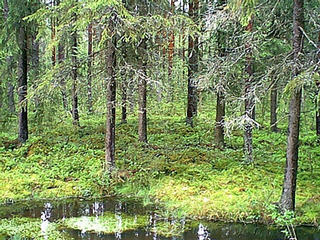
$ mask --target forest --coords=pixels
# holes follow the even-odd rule
[[[320,239],[320,0],[46,0],[0,0],[0,240],[27,239],[106,239],[239,240],[252,239],[271,240],[286,239],[315,240]]]

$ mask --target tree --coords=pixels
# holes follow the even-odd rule
[[[93,113],[92,94],[92,72],[93,54],[93,37],[92,28],[92,24],[91,22],[88,26],[88,87],[87,85],[88,91],[88,111],[91,115]]]
[[[140,52],[139,53],[140,60],[141,64],[140,68],[141,72],[139,78],[138,89],[139,97],[138,101],[139,109],[139,122],[138,129],[139,141],[146,143],[147,141],[147,91],[146,70],[146,61],[145,57],[147,48],[146,40],[144,37],[141,42],[139,47],[138,48]]]
[[[298,162],[299,135],[301,106],[302,86],[296,86],[293,91],[290,101],[289,110],[289,117],[287,145],[286,159],[286,163],[282,193],[280,201],[280,206],[283,211],[290,210],[295,210],[295,197],[297,176]],[[297,78],[301,71],[301,57],[303,49],[303,34],[302,30],[304,26],[304,0],[294,0],[293,11],[293,61],[294,65],[292,71],[292,75],[293,79]]]
[[[198,71],[199,49],[199,39],[198,34],[194,36],[189,36],[188,43],[188,51],[189,56],[188,69],[188,86],[187,109],[187,114],[186,123],[193,127],[193,119],[197,114],[197,106],[198,102],[197,85],[195,75]],[[196,23],[198,22],[199,0],[189,0],[189,17]]]
[[[61,77],[60,81],[60,85],[62,98],[63,107],[65,111],[69,111],[68,107],[68,103],[66,89],[66,85],[65,78],[64,74],[60,72]],[[60,67],[60,69],[65,58],[64,50],[64,46],[63,41],[64,39],[62,35],[61,37],[58,44],[58,56],[57,56]],[[56,3],[58,7],[60,4],[60,0],[57,0]],[[60,24],[60,20],[58,17],[57,19],[57,23]],[[61,18],[61,16],[59,17]]]
[[[320,80],[317,80],[316,85],[317,87],[316,102],[317,100],[316,104],[317,108],[316,113],[316,133],[319,138],[320,136],[320,97],[319,99],[320,93]],[[318,75],[320,78],[320,31],[318,34],[318,52],[317,57],[318,71]]]
[[[110,175],[115,167],[115,132],[116,110],[116,75],[115,71],[116,65],[116,47],[115,24],[115,16],[113,13],[108,20],[108,34],[109,38],[107,42],[106,57],[107,82],[107,106],[106,127],[105,150],[105,159],[107,170]]]
[[[18,30],[18,38],[17,40],[19,48],[20,54],[19,52],[18,67],[18,85],[19,107],[19,126],[18,139],[20,143],[26,142],[28,138],[28,117],[27,102],[26,98],[27,94],[28,67],[28,57],[27,50],[28,52],[27,41],[28,41],[27,32],[25,25],[22,19]]]
[[[73,125],[78,126],[80,126],[79,120],[78,103],[78,91],[77,87],[78,77],[78,63],[77,56],[78,46],[77,31],[75,28],[75,23],[77,19],[77,17],[76,12],[72,13],[72,17],[73,25],[72,23],[73,28],[71,34],[71,45],[72,43],[71,54],[72,68],[71,72],[72,82],[72,91],[71,89],[72,95],[72,111]]]
[[[247,75],[245,81],[244,87],[245,93],[245,114],[246,122],[244,128],[244,151],[246,159],[246,161],[250,163],[253,162],[253,152],[252,133],[253,127],[252,120],[254,120],[254,110],[255,106],[254,101],[254,94],[253,73],[253,69],[252,48],[250,43],[249,41],[246,45],[246,66],[245,71]],[[253,27],[253,21],[252,17],[251,17],[246,27],[246,31],[250,33],[252,33]]]
[[[278,132],[277,123],[277,108],[278,96],[277,81],[276,81],[272,84],[271,88],[270,99],[270,121],[271,131],[274,132]]]

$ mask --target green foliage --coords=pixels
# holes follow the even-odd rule
[[[45,233],[41,231],[41,220],[29,218],[15,218],[11,219],[0,219],[0,236],[4,235],[5,236],[11,236],[11,240],[30,239],[37,239],[41,240],[45,239],[50,240],[54,240],[58,239],[62,240],[66,240],[70,239],[58,230],[58,225],[55,223],[50,223]]]
[[[103,216],[95,217],[85,217],[85,216],[77,218],[71,218],[65,219],[62,223],[63,226],[68,228],[75,229],[87,232],[104,233],[111,234],[109,233],[124,232],[130,230],[132,230],[146,226],[148,222],[147,216],[131,216],[123,214],[117,216],[116,217],[114,213],[110,213],[106,212]]]

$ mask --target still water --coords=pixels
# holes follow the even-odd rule
[[[60,230],[68,235],[70,239],[81,240],[99,240],[103,239],[110,240],[180,240],[279,240],[286,239],[280,229],[271,229],[264,225],[250,224],[237,224],[219,223],[200,221],[202,222],[191,222],[184,219],[176,219],[173,217],[166,219],[160,219],[156,212],[156,208],[146,208],[134,201],[121,201],[117,199],[110,199],[86,201],[79,199],[69,199],[69,200],[46,202],[27,202],[4,205],[0,206],[0,218],[24,217],[41,219],[41,230],[44,234],[44,239],[46,239],[46,230],[50,223],[63,219],[74,217],[88,217],[93,216],[98,218],[108,212],[114,213],[117,220],[117,224],[122,224],[122,217],[124,213],[127,216],[144,215],[149,219],[147,226],[142,228],[123,232],[118,232],[111,234],[96,233],[87,231],[64,228]],[[177,225],[186,230],[179,235],[174,237],[165,237],[160,235],[157,231],[157,227],[161,221],[166,221],[166,226]],[[296,228],[297,240],[320,240],[320,232],[318,229],[305,227]],[[15,239],[14,236],[8,236],[3,239]]]

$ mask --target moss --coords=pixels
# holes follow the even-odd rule
[[[49,223],[45,231],[41,230],[41,220],[37,219],[27,218],[15,218],[11,219],[0,219],[0,235],[7,236],[16,237],[13,239],[36,239],[43,240],[41,239],[54,240],[58,239],[63,240],[69,240],[70,238],[58,230],[58,225],[55,223]]]
[[[148,220],[147,216],[130,216],[122,213],[121,215],[115,215],[114,213],[106,212],[103,216],[95,217],[86,217],[86,216],[75,218],[71,218],[65,219],[62,223],[64,227],[83,231],[88,232],[105,233],[109,234],[110,233],[122,232],[139,228],[147,226]]]
[[[49,125],[41,129],[41,134],[31,133],[31,138],[25,145],[12,149],[0,148],[0,201],[24,199],[51,198],[71,196],[96,197],[113,194],[138,197],[145,203],[153,203],[160,204],[163,210],[161,214],[168,212],[193,218],[205,218],[213,220],[236,221],[252,221],[271,222],[268,206],[279,200],[281,192],[285,159],[286,133],[271,133],[266,130],[254,130],[254,147],[255,161],[253,165],[243,165],[242,141],[242,131],[235,131],[231,137],[226,139],[226,149],[222,150],[215,148],[213,142],[212,115],[200,112],[194,128],[186,127],[184,119],[179,111],[170,113],[163,117],[166,109],[161,107],[151,113],[148,128],[149,145],[143,145],[138,142],[136,117],[130,116],[127,124],[117,125],[116,159],[118,172],[125,171],[132,173],[125,177],[112,181],[103,173],[104,151],[104,117],[97,116],[82,118],[83,128],[75,130],[70,122]],[[301,141],[297,193],[297,218],[299,223],[320,224],[318,193],[320,186],[320,167],[319,156],[320,148],[315,142],[315,134],[304,129],[301,134]],[[14,140],[9,133],[0,133],[0,142]]]

